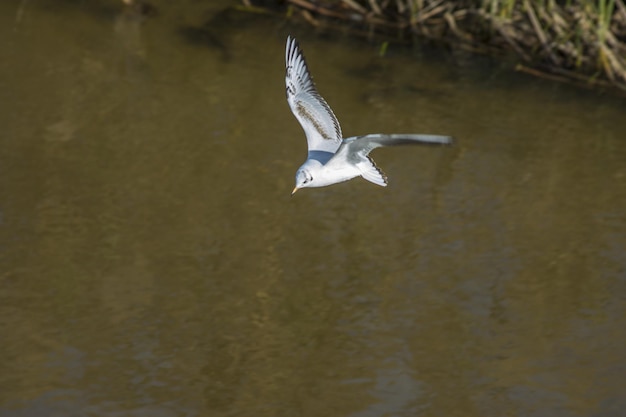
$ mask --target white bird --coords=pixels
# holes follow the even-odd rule
[[[339,122],[328,104],[318,93],[309,71],[303,54],[296,40],[289,35],[286,44],[286,90],[287,100],[292,111],[304,130],[308,144],[308,158],[297,171],[292,196],[299,188],[312,187],[322,187],[349,180],[359,176],[377,185],[387,186],[387,178],[368,155],[375,148],[385,146],[426,143],[431,144],[451,144],[453,139],[449,136],[416,134],[371,134],[343,139]]]

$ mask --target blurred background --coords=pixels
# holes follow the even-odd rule
[[[337,30],[325,32],[279,14],[252,13],[233,0],[154,2],[139,6],[104,0],[5,0],[0,7],[0,417],[71,416],[623,416],[626,379],[626,108],[622,98],[516,73],[501,61],[452,47],[443,48],[424,43],[385,45]],[[376,149],[372,156],[389,177],[389,187],[381,188],[359,179],[325,188],[305,189],[290,198],[295,172],[306,157],[306,138],[284,99],[284,48],[287,35],[298,38],[318,88],[336,113],[346,136],[368,133],[430,133],[456,136],[455,146]]]

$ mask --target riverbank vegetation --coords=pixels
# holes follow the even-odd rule
[[[590,86],[616,87],[626,93],[626,7],[623,0],[358,0],[286,0],[288,16],[298,15],[314,26],[333,25],[339,24],[343,27],[350,27],[362,34],[392,36],[397,39],[404,39],[415,35],[483,53],[512,55],[518,63],[516,69],[540,76]],[[255,4],[253,0],[242,0],[247,7]]]

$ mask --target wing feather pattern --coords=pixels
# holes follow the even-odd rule
[[[304,130],[307,139],[309,151],[321,151],[335,153],[341,144],[342,136],[340,125],[336,117],[330,107],[317,91],[307,66],[304,56],[295,39],[288,37],[286,45],[286,90],[287,100],[292,111]]]
[[[355,161],[367,156],[375,148],[386,146],[409,145],[419,144],[444,145],[453,143],[453,138],[449,136],[424,134],[369,134],[367,135],[346,138],[342,144],[336,155],[343,154],[349,160]]]
[[[352,137],[344,139],[340,147],[332,158],[327,162],[326,166],[330,169],[343,166],[346,161],[359,167],[362,175],[365,179],[378,185],[387,186],[387,177],[384,173],[375,163],[369,154],[373,149],[380,147],[388,146],[424,144],[431,145],[447,145],[453,143],[453,138],[449,136],[421,134],[368,134],[368,135]]]

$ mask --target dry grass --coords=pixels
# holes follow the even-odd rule
[[[457,44],[475,50],[487,52],[505,52],[512,51],[520,59],[519,69],[538,75],[542,74],[554,78],[588,84],[611,85],[626,90],[626,7],[623,0],[463,0],[459,1],[443,0],[287,0],[290,6],[290,13],[297,13],[314,25],[328,25],[338,21],[364,33],[390,34],[397,36],[413,34]]]

